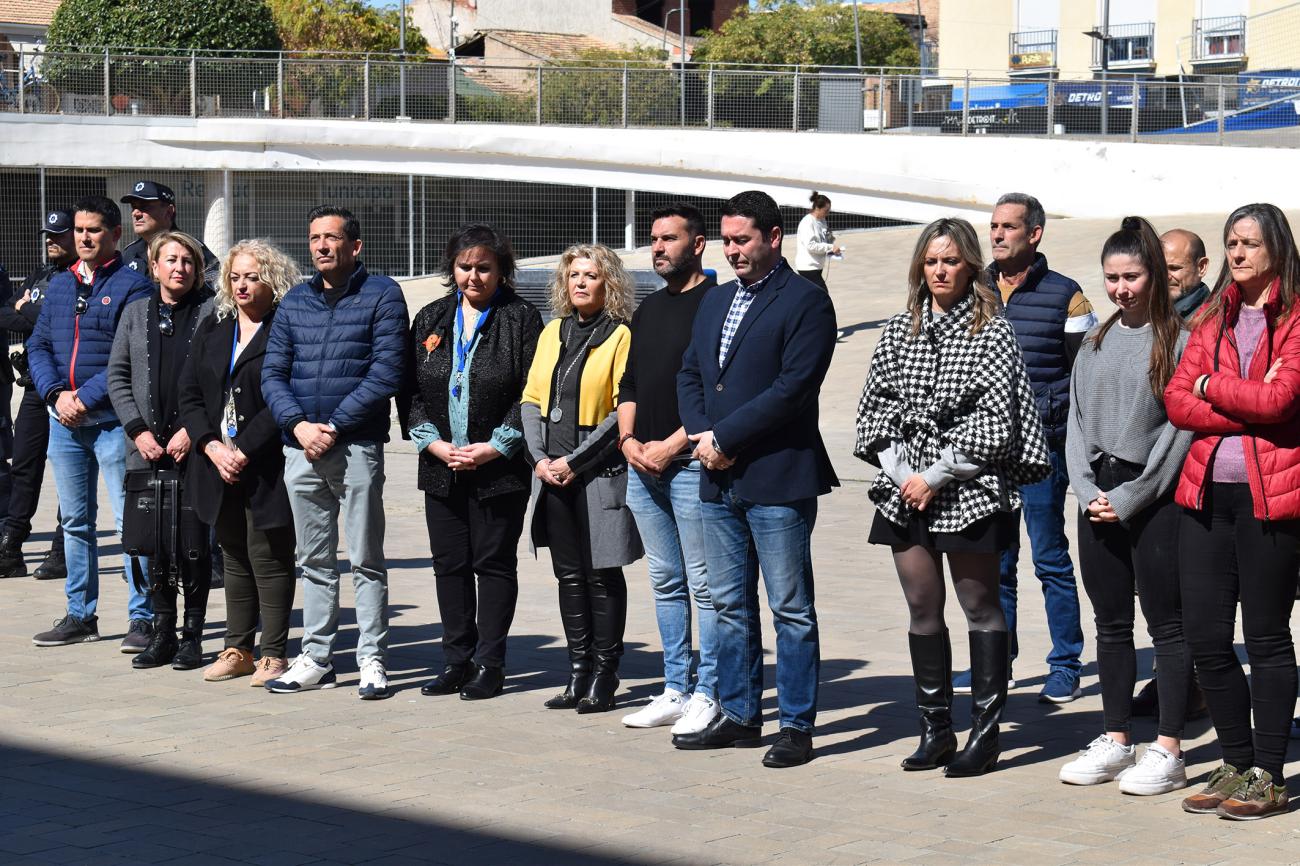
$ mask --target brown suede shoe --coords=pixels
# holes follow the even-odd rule
[[[264,688],[266,683],[278,677],[286,672],[288,668],[288,663],[284,658],[270,657],[263,656],[257,660],[250,685],[256,688]]]
[[[1216,813],[1218,808],[1242,783],[1243,777],[1235,767],[1225,764],[1212,772],[1205,787],[1201,791],[1186,798],[1182,802],[1183,810],[1190,813]]]
[[[1253,766],[1241,777],[1242,783],[1238,785],[1233,794],[1224,800],[1216,809],[1219,817],[1231,820],[1255,820],[1277,814],[1285,814],[1288,810],[1288,793],[1285,785],[1275,785],[1270,773]]]
[[[235,647],[228,647],[220,653],[216,660],[204,673],[204,680],[210,682],[224,681],[253,674],[255,670],[253,659],[251,652]]]

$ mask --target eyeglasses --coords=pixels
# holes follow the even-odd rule
[[[159,323],[159,331],[163,336],[168,337],[173,335],[175,328],[173,317],[173,308],[165,304],[159,304],[159,311],[160,316]]]

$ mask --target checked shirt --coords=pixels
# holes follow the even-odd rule
[[[944,447],[952,447],[982,468],[970,479],[951,482],[939,490],[924,515],[932,532],[954,533],[998,512],[1019,509],[1021,502],[1018,486],[1045,478],[1049,467],[1042,426],[1012,325],[1001,315],[993,317],[975,334],[970,334],[974,305],[969,295],[942,317],[926,312],[920,332],[913,336],[910,312],[891,317],[875,351],[859,407],[855,455],[878,465],[878,453],[892,443],[902,443],[909,465],[921,471],[938,461]],[[889,475],[879,472],[868,493],[880,512],[895,524],[906,525],[913,513]]]
[[[737,281],[739,285],[723,324],[720,341],[718,361],[720,368],[725,361],[731,344],[747,311],[763,286],[786,265],[785,260],[781,259],[771,271],[751,285],[747,286]]]

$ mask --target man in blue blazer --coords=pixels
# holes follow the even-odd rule
[[[747,190],[725,204],[721,224],[724,252],[739,279],[713,290],[701,303],[678,378],[680,416],[704,468],[700,485],[709,589],[718,612],[716,629],[720,715],[702,732],[674,736],[674,746],[686,750],[760,745],[763,659],[757,588],[761,568],[777,635],[777,678],[780,736],[762,760],[769,767],[793,767],[810,761],[817,700],[820,658],[810,542],[819,497],[839,485],[818,429],[818,397],[837,339],[835,313],[828,294],[795,273],[781,255],[781,214],[774,200],[765,193]]]

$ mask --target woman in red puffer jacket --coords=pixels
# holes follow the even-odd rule
[[[1225,263],[1213,295],[1193,322],[1194,332],[1165,394],[1166,410],[1173,425],[1196,433],[1175,494],[1185,513],[1180,527],[1180,564],[1184,628],[1220,743],[1225,764],[1213,772],[1205,789],[1183,800],[1185,811],[1216,813],[1224,818],[1249,819],[1287,812],[1286,782],[1282,774],[1297,686],[1296,659],[1289,624],[1296,591],[1300,526],[1300,319],[1295,313],[1300,293],[1300,254],[1285,215],[1271,204],[1250,204],[1237,209],[1228,218],[1224,229]],[[1249,684],[1232,647],[1238,601],[1252,674]]]

